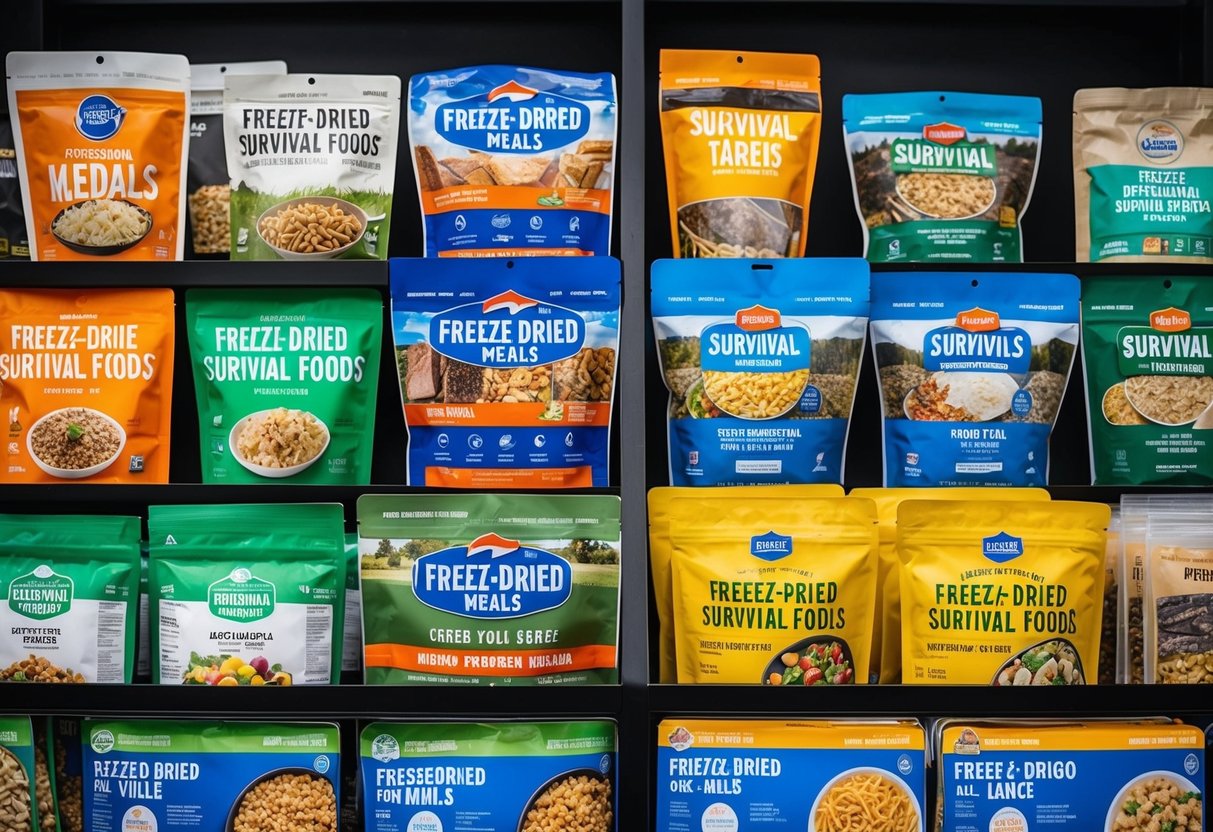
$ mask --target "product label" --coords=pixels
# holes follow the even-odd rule
[[[412,592],[423,604],[434,609],[476,619],[521,617],[559,607],[569,599],[572,591],[572,568],[565,559],[544,550],[526,546],[492,533],[481,536],[467,546],[449,548],[420,557],[413,563]]]
[[[585,342],[585,318],[571,310],[538,301],[509,290],[484,301],[456,307],[434,315],[429,324],[429,343],[435,351],[450,358],[470,364],[489,367],[511,367],[549,363],[574,356]]]
[[[1096,165],[1087,170],[1091,178],[1090,197],[1091,261],[1125,255],[1178,256],[1213,259],[1213,168],[1190,167],[1160,168],[1154,166]]]
[[[543,93],[512,80],[481,95],[458,101],[449,102],[438,107],[435,116],[435,129],[444,139],[459,146],[484,152],[531,153],[570,144],[586,135],[590,126],[591,116],[589,108],[583,103],[552,93]]]

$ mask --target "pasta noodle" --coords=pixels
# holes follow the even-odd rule
[[[889,778],[875,773],[859,773],[843,779],[830,787],[819,803],[814,821],[815,832],[915,832],[920,828],[918,814],[906,791]]]

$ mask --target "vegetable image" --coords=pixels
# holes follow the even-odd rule
[[[763,684],[780,686],[799,685],[807,686],[853,684],[855,677],[850,648],[842,641],[815,636],[794,644],[769,663],[763,677]]]

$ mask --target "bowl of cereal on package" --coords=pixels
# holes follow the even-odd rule
[[[562,827],[588,830],[613,829],[614,801],[612,783],[606,774],[596,769],[580,768],[559,774],[549,779],[534,792],[525,804],[517,825],[517,832],[539,829],[557,829],[566,823],[571,811],[579,820],[578,825]]]
[[[974,218],[984,215],[993,207],[997,193],[996,181],[991,177],[948,173],[910,172],[897,175],[895,191],[905,205],[922,215],[934,219],[957,220]]]
[[[105,413],[86,407],[61,408],[45,414],[35,421],[27,435],[27,449],[36,466],[47,474],[62,479],[83,479],[102,472],[115,462],[123,449],[127,438],[123,426]]]
[[[236,422],[229,435],[229,447],[233,456],[240,465],[252,473],[268,478],[286,478],[301,473],[317,461],[326,452],[331,437],[327,425],[310,412],[282,407],[251,413]]]
[[[330,780],[314,770],[296,766],[272,770],[257,777],[242,790],[230,807],[224,832],[242,832],[249,830],[299,829],[304,830],[336,830],[338,826],[336,793]]]
[[[811,832],[845,832],[856,829],[916,830],[921,828],[922,810],[917,797],[907,783],[889,771],[869,766],[851,768],[836,775],[823,786],[813,803],[809,815]]]
[[[1180,426],[1194,423],[1213,404],[1213,376],[1143,375],[1127,377],[1124,381],[1124,395],[1134,410],[1149,422],[1168,427]]]
[[[906,418],[917,421],[982,422],[997,419],[1010,411],[1015,394],[1020,388],[1014,377],[1005,373],[938,371],[909,391],[902,404]]]
[[[53,236],[68,249],[85,255],[106,256],[118,254],[135,246],[149,234],[154,224],[152,215],[144,208],[126,200],[104,199],[87,199],[64,208],[51,220],[50,229]]]
[[[296,198],[275,204],[262,213],[257,221],[257,231],[262,240],[281,257],[288,260],[315,260],[339,257],[361,241],[368,225],[368,216],[363,209],[351,202],[337,197],[308,196]]]
[[[1187,778],[1175,772],[1158,770],[1144,773],[1136,777],[1119,790],[1115,799],[1109,808],[1105,823],[1105,832],[1122,832],[1126,830],[1168,829],[1172,832],[1197,832],[1202,829],[1203,802],[1200,788]],[[1141,812],[1142,806],[1151,806],[1147,812]]]

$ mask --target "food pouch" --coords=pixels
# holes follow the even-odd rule
[[[425,257],[460,257],[566,255],[608,255],[610,250],[617,107],[615,79],[611,73],[582,73],[511,66],[478,66],[415,75],[410,79],[408,125],[423,220]]]
[[[1101,621],[1099,684],[1105,685],[1123,682],[1124,668],[1121,659],[1120,640],[1123,634],[1120,627],[1121,565],[1121,527],[1119,506],[1112,506],[1105,550],[1103,607]]]
[[[30,259],[30,249],[27,229],[23,212],[21,186],[12,125],[7,115],[0,115],[0,259],[25,260]]]
[[[230,686],[245,685],[337,684],[340,677],[345,590],[343,511],[340,504],[251,504],[200,506],[149,506],[148,524],[150,548],[150,617],[156,625],[152,632],[152,681],[157,684]]]
[[[659,681],[664,684],[677,682],[676,643],[674,624],[670,527],[669,522],[672,501],[683,497],[693,499],[697,493],[706,493],[713,497],[733,494],[742,500],[755,494],[747,485],[734,488],[724,487],[707,492],[697,492],[693,489],[676,487],[659,487],[648,490],[648,501],[650,571],[659,625]],[[842,487],[836,484],[768,486],[763,489],[762,494],[790,497],[840,497],[844,495]]]
[[[1144,89],[1100,88],[1078,90],[1073,101],[1073,143],[1077,262],[1136,262],[1213,263],[1213,112],[1213,88],[1164,88]]]
[[[962,500],[995,499],[1005,501],[1050,500],[1049,491],[1039,488],[1004,488],[994,489],[956,487],[952,488],[853,488],[848,496],[870,499],[876,504],[880,540],[879,551],[875,625],[870,670],[873,677],[878,676],[881,684],[899,683],[901,679],[901,628],[900,573],[896,544],[898,507],[906,500]]]
[[[865,255],[871,262],[1024,262],[1020,222],[1031,198],[1040,151],[1042,106],[1039,98],[932,91],[843,96],[844,128],[856,205],[863,225]]]
[[[974,501],[906,501],[897,508],[897,547],[900,564],[902,636],[902,682],[909,684],[979,684],[1000,686],[1096,684],[1097,680],[1106,537],[1110,508],[1097,503]]]
[[[190,139],[187,173],[187,200],[190,235],[188,250],[190,258],[220,255],[226,258],[230,250],[230,187],[224,141],[223,116],[224,76],[228,74],[286,74],[288,65],[282,61],[261,61],[257,62],[214,64],[191,64]]]
[[[139,597],[136,625],[136,655],[134,677],[136,683],[150,683],[151,673],[149,599],[147,583],[148,563],[147,543],[144,539],[140,544],[141,555],[140,562]]]
[[[1084,281],[1082,302],[1083,350],[1091,444],[1092,482],[1098,485],[1205,485],[1213,483],[1213,285],[1204,276],[1181,277],[1125,277],[1093,276]]]
[[[371,684],[538,685],[616,683],[620,560],[620,500],[616,496],[464,495],[363,495],[358,502],[365,682]]]
[[[855,498],[806,498],[764,494],[765,489],[753,489],[741,500],[735,495],[711,496],[707,493],[673,500],[669,512],[678,682],[789,685],[863,684],[868,681],[877,569],[877,540],[875,508],[871,501]]]
[[[661,370],[670,395],[668,425],[671,484],[704,486],[788,483],[841,483],[846,439],[864,345],[869,307],[869,266],[860,259],[793,259],[771,262],[736,261],[690,262],[658,259],[652,269],[652,312]]]
[[[134,664],[138,597],[140,520],[135,517],[58,515],[48,516],[0,515],[0,589],[4,599],[0,612],[0,681],[78,683],[82,682],[131,683]]]
[[[1147,522],[1144,592],[1144,678],[1153,684],[1213,684],[1213,632],[1209,625],[1213,611],[1213,526],[1205,512],[1151,514]]]
[[[458,830],[475,820],[477,829],[530,831],[564,829],[574,832],[615,832],[618,797],[615,724],[607,721],[572,722],[430,723],[372,722],[363,728],[359,745],[363,785],[365,832],[391,832],[424,828]]]
[[[9,112],[14,115],[17,158],[31,259],[60,261],[102,258],[133,261],[182,260],[184,247],[185,209],[184,179],[189,138],[189,65],[185,56],[129,52],[10,52],[7,58]]]
[[[169,477],[170,424],[174,345],[174,303],[171,289],[0,290],[0,418],[0,429],[7,427],[8,457],[0,472],[0,482],[166,483]]]
[[[83,821],[83,780],[81,734],[81,719],[74,717],[52,717],[51,731],[53,747],[53,756],[55,800],[59,832],[84,832]]]
[[[202,482],[360,485],[370,482],[382,331],[382,298],[372,289],[298,289],[287,294],[273,289],[193,289],[186,293],[186,314],[198,409]]]
[[[660,50],[660,113],[674,257],[804,257],[807,235],[809,206],[816,166],[821,125],[820,65],[816,55],[700,50]]]
[[[391,264],[392,327],[398,375],[408,430],[408,484],[416,486],[478,488],[558,488],[607,486],[611,415],[619,334],[620,266],[610,257],[555,261],[549,258],[509,260],[394,259]]]
[[[224,79],[223,124],[228,175],[230,180],[231,259],[312,261],[336,258],[383,260],[387,258],[400,110],[400,79],[393,75],[228,75]]]
[[[161,832],[222,832],[241,830],[337,830],[340,753],[338,726],[330,723],[264,723],[188,720],[123,720],[88,719],[83,722],[84,804],[86,830],[146,829]]]
[[[714,720],[670,718],[662,721],[657,728],[657,832],[680,832],[688,828],[737,828],[758,830],[786,825],[790,828],[824,832],[919,832],[925,828],[925,735],[920,724],[910,721],[840,721]]]
[[[34,784],[35,778],[35,744],[31,719],[27,716],[0,716],[0,776],[5,785],[5,791],[0,796],[0,812],[7,816],[5,821],[6,827],[14,832],[32,832],[43,829],[39,816]]]
[[[359,575],[358,533],[347,533],[344,537],[344,548],[346,556],[346,581],[342,660],[341,669],[343,676],[343,683],[361,683],[362,655],[361,608],[361,595]]]
[[[1125,830],[1167,830],[1181,832],[1201,830],[1204,771],[1204,738],[1199,728],[1156,720],[1133,722],[1101,721],[1072,722],[1029,720],[973,721],[946,719],[935,723],[933,742],[938,754],[938,793],[940,801],[935,832],[986,832],[990,830],[1059,828],[1121,832]]]
[[[885,486],[1041,486],[1047,483],[1049,438],[1058,412],[1077,348],[1079,283],[1075,276],[1055,274],[888,273],[872,276],[872,342],[881,395]]]

